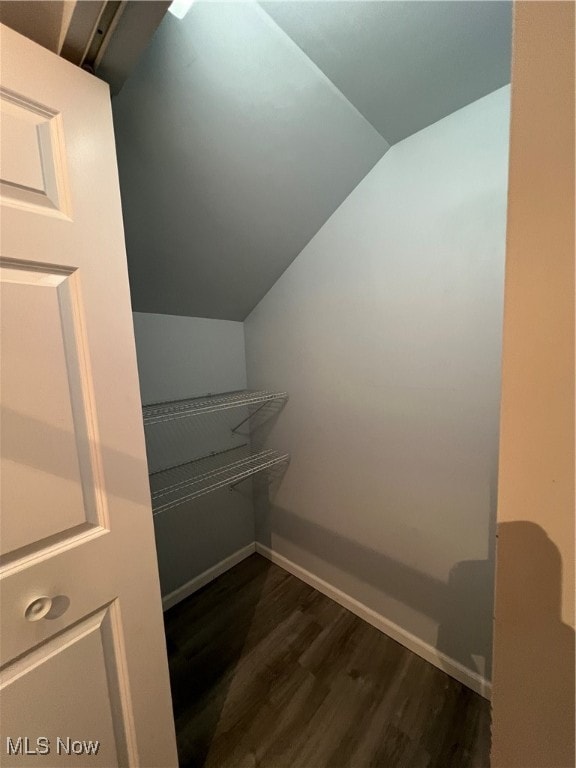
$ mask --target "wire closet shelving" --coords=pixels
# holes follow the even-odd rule
[[[207,414],[232,408],[258,406],[256,410],[275,400],[286,400],[289,395],[285,392],[276,392],[245,390],[180,400],[151,404],[143,407],[143,416],[145,425],[153,424],[203,414]]]
[[[233,486],[259,472],[269,469],[278,464],[289,461],[290,456],[271,449],[265,450],[231,461],[229,454],[239,449],[232,449],[215,455],[202,458],[171,468],[150,475],[153,514],[156,515],[226,486]]]
[[[257,473],[265,471],[290,460],[289,454],[270,449],[249,454],[249,446],[245,444],[206,455],[178,465],[150,473],[150,482],[153,514],[157,515],[204,495],[228,486],[232,489],[235,485]],[[213,413],[234,408],[246,407],[249,414],[231,429],[232,433],[268,404],[274,401],[285,401],[289,397],[286,392],[245,390],[152,404],[143,407],[144,425],[148,427],[190,417]]]

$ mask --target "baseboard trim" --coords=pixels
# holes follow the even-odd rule
[[[240,549],[210,568],[206,570],[183,585],[162,598],[162,603],[164,612],[203,587],[254,553],[256,550],[255,541],[248,545]]]
[[[491,698],[491,683],[477,673],[469,669],[354,598],[283,556],[257,542],[252,542],[221,561],[162,598],[163,611],[167,610],[206,585],[251,555],[256,552],[327,596],[402,645],[442,670],[486,699]]]
[[[287,558],[275,552],[268,547],[256,542],[255,551],[333,600],[382,632],[485,698],[491,699],[491,683],[477,673],[467,668],[375,611]]]

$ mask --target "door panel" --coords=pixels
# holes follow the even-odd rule
[[[0,90],[0,117],[2,124],[0,135],[0,152],[2,156],[2,167],[0,173],[0,190],[4,204],[20,207],[34,206],[52,215],[68,216],[70,203],[66,172],[65,154],[61,116],[56,112],[2,86]]]
[[[0,693],[6,712],[3,732],[18,735],[11,738],[14,748],[7,749],[5,766],[18,765],[34,756],[34,751],[42,755],[41,764],[45,766],[71,765],[75,766],[108,766],[129,764],[128,744],[133,744],[133,734],[126,733],[126,726],[115,714],[122,709],[121,682],[118,678],[117,647],[114,642],[110,605],[47,642],[39,651],[32,651],[0,672]],[[90,694],[90,707],[78,706],[79,680]],[[32,713],[23,711],[19,704],[22,700],[35,701]],[[18,748],[17,737],[25,733],[27,741]],[[124,699],[129,699],[129,691],[123,690]],[[66,725],[65,734],[62,730],[63,721]],[[23,754],[27,749],[30,755]]]
[[[41,758],[42,765],[177,766],[134,344],[109,93],[102,82],[5,27],[1,27],[1,87],[0,196],[2,235],[0,246],[2,516],[0,520],[0,616],[2,627],[0,682],[2,688],[0,764],[38,765],[38,754],[7,754],[7,737],[33,750],[38,736],[51,738],[51,752]],[[97,755],[55,753],[56,738],[100,742]]]
[[[2,558],[17,556],[19,548],[29,546],[41,547],[44,539],[70,530],[85,523],[98,522],[95,472],[91,461],[88,425],[92,415],[87,413],[82,385],[86,372],[81,370],[81,363],[87,352],[75,319],[74,308],[79,306],[78,283],[74,273],[52,269],[31,269],[24,264],[0,261],[1,308],[3,352],[10,364],[1,369],[3,452],[1,459],[3,524],[0,551]],[[40,499],[42,515],[36,514]]]

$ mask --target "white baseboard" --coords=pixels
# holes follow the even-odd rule
[[[254,541],[248,545],[238,550],[231,555],[187,582],[180,587],[166,595],[162,599],[163,610],[165,611],[195,592],[221,575],[254,553],[256,550]]]
[[[433,647],[362,603],[288,559],[257,542],[255,546],[255,551],[319,591],[421,657],[485,698],[491,699],[491,683],[481,676]]]
[[[221,575],[255,552],[263,556],[327,596],[402,645],[442,670],[485,698],[490,699],[491,693],[491,683],[480,675],[439,651],[422,640],[354,598],[283,556],[260,543],[252,542],[210,568],[162,598],[163,610],[167,610]]]

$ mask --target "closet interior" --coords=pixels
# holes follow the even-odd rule
[[[511,4],[500,0],[460,2],[184,2],[176,0],[131,76],[112,99],[152,500],[181,765],[337,766],[486,765],[488,756],[501,338],[507,190]]]

